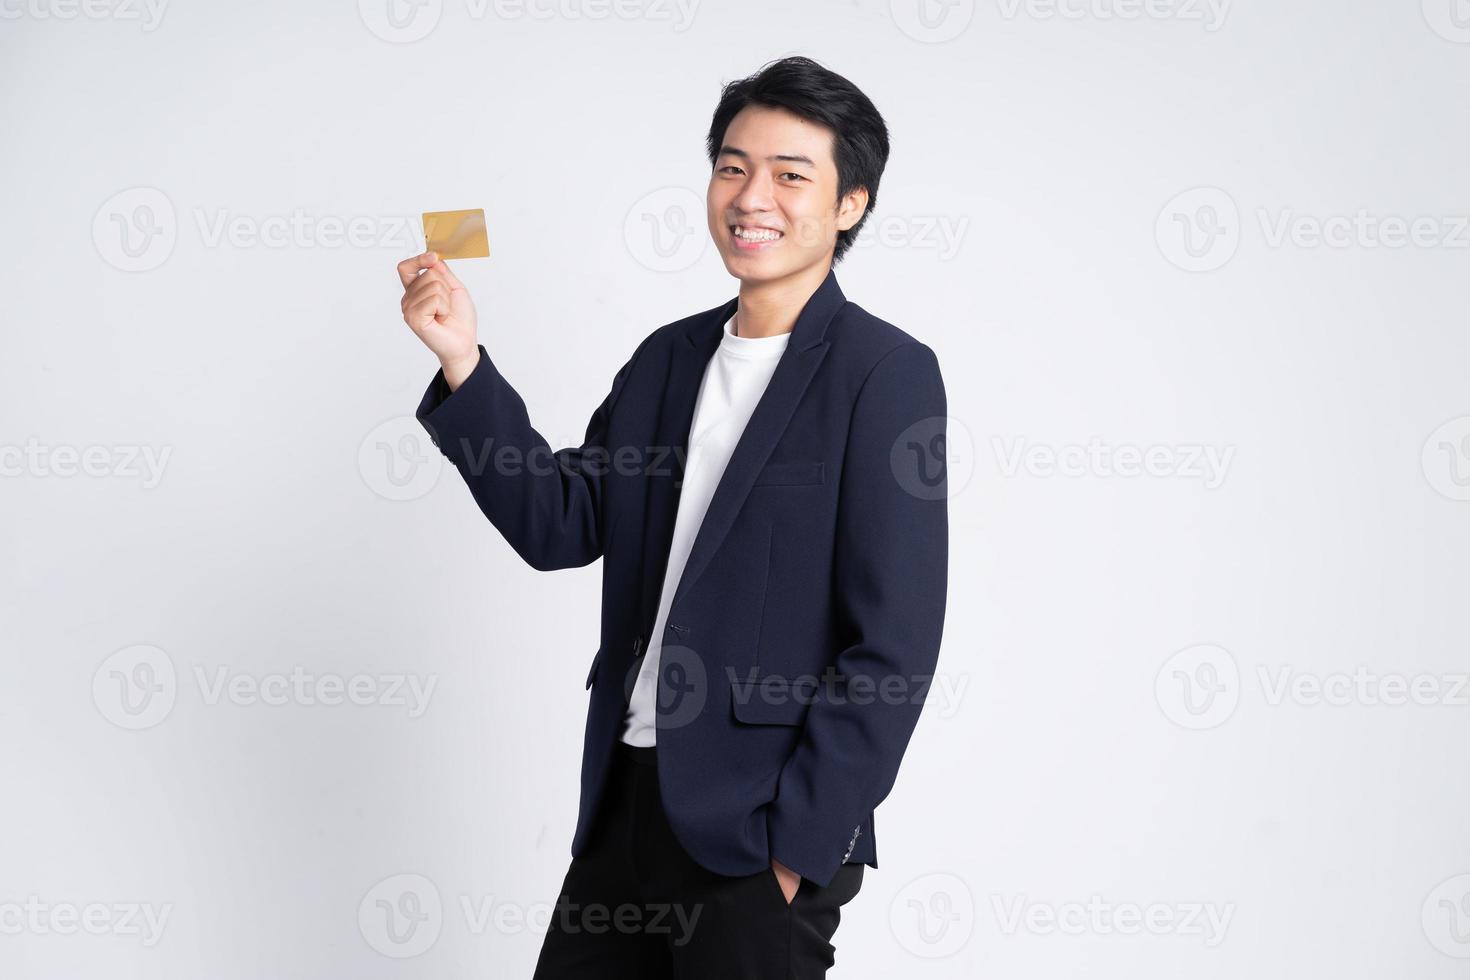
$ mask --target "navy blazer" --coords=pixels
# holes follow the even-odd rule
[[[877,867],[872,811],[891,789],[936,668],[946,602],[948,534],[945,438],[946,394],[935,354],[929,347],[846,299],[831,271],[804,307],[710,502],[671,604],[661,658],[656,724],[659,785],[671,828],[692,859],[718,875],[748,875],[767,869],[772,857],[823,887],[848,860]],[[583,853],[661,594],[697,389],[738,298],[659,328],[641,341],[592,416],[581,447],[553,450],[530,423],[524,402],[481,346],[479,364],[453,394],[438,371],[423,397],[416,416],[466,482],[478,506],[523,560],[540,570],[580,567],[603,557],[601,641],[586,679],[590,690],[573,857]]]

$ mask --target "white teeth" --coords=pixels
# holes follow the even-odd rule
[[[734,232],[737,237],[743,240],[752,241],[772,241],[781,237],[781,233],[769,230],[749,230],[737,225]]]

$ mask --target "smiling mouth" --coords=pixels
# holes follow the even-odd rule
[[[733,224],[728,226],[733,237],[738,245],[748,247],[772,244],[784,237],[784,233],[772,229],[754,228],[737,224]]]

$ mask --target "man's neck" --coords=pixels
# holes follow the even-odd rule
[[[770,282],[748,283],[742,282],[738,299],[734,331],[737,336],[754,338],[775,336],[792,330],[801,311],[826,278],[831,266],[830,262],[818,264],[785,278]]]

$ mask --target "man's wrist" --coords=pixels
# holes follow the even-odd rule
[[[441,366],[447,386],[452,394],[469,376],[478,364],[480,357],[478,346],[471,354],[458,358],[446,361],[441,361]]]

